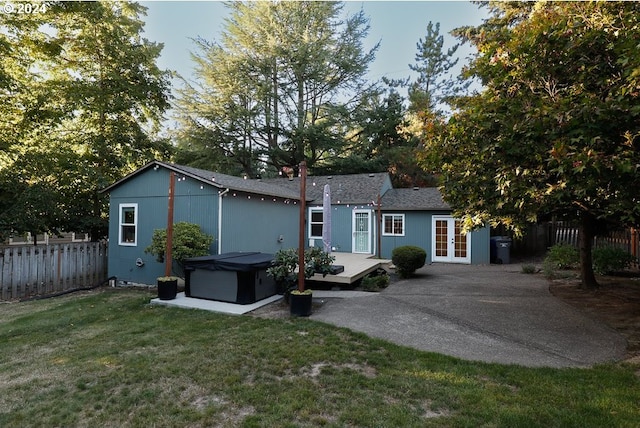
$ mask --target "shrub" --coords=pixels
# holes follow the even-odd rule
[[[602,275],[610,274],[616,271],[621,271],[631,266],[636,260],[631,254],[619,248],[611,247],[599,247],[592,250],[593,269],[595,273]]]
[[[294,248],[280,250],[276,253],[273,266],[267,269],[267,274],[274,278],[275,282],[278,284],[282,291],[286,291],[294,287],[297,281],[297,274],[295,271],[298,264],[298,250]],[[324,276],[330,273],[331,265],[336,258],[317,247],[313,247],[305,250],[304,257],[304,268],[305,278],[311,278],[316,272]]]
[[[535,265],[527,264],[523,265],[522,264],[521,270],[522,268],[522,273],[529,274],[533,274],[536,272],[536,268]]]
[[[382,274],[372,274],[368,275],[362,279],[360,287],[365,291],[379,291],[385,288],[389,285],[390,279],[388,274],[384,273]]]
[[[544,260],[544,264],[553,270],[562,269],[575,269],[579,264],[579,252],[575,247],[565,244],[556,244],[550,248]]]
[[[426,257],[426,252],[422,248],[415,246],[401,246],[394,249],[392,253],[392,261],[396,268],[397,273],[403,278],[408,278],[418,269],[425,265]]]
[[[172,258],[181,268],[184,260],[188,258],[209,255],[210,246],[213,240],[213,237],[202,232],[199,225],[186,222],[179,222],[174,224],[173,228],[172,243]],[[167,234],[166,229],[156,229],[153,234],[151,244],[144,251],[155,256],[157,261],[163,262],[165,254]]]

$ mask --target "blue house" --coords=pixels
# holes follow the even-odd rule
[[[175,173],[174,222],[185,221],[198,224],[204,232],[215,237],[209,253],[216,254],[239,251],[255,251],[273,253],[279,250],[298,246],[300,178],[282,178],[263,180],[247,179],[159,161],[153,161],[105,189],[110,195],[108,275],[131,283],[154,284],[157,277],[163,275],[165,266],[143,251],[150,244],[154,229],[166,229],[170,173]],[[306,187],[307,220],[305,241],[308,246],[322,246],[323,203],[324,185],[329,184],[331,191],[332,251],[378,255],[390,259],[393,248],[403,245],[416,245],[427,250],[427,262],[450,262],[480,264],[489,264],[489,227],[462,236],[459,221],[451,217],[451,209],[443,202],[439,190],[434,188],[394,189],[387,173],[308,177]]]

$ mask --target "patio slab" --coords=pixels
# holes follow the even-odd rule
[[[177,294],[176,299],[170,300],[162,300],[155,298],[150,301],[151,304],[192,309],[198,309],[222,313],[229,314],[240,315],[245,314],[266,305],[282,299],[282,295],[276,295],[259,301],[252,304],[243,305],[210,300],[186,297],[184,291]]]

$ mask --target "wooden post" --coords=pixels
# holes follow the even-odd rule
[[[305,272],[304,253],[305,243],[304,234],[305,230],[306,190],[306,162],[302,161],[299,166],[300,188],[300,201],[299,224],[298,260],[298,291],[303,292],[305,288]]]
[[[167,227],[166,234],[165,263],[165,276],[171,276],[172,266],[172,254],[173,232],[174,203],[175,181],[175,173],[171,170],[169,178],[168,205]]]

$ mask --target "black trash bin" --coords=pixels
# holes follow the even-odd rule
[[[500,264],[510,264],[510,250],[512,243],[511,237],[503,236],[495,236],[490,238],[490,257],[491,263]]]

